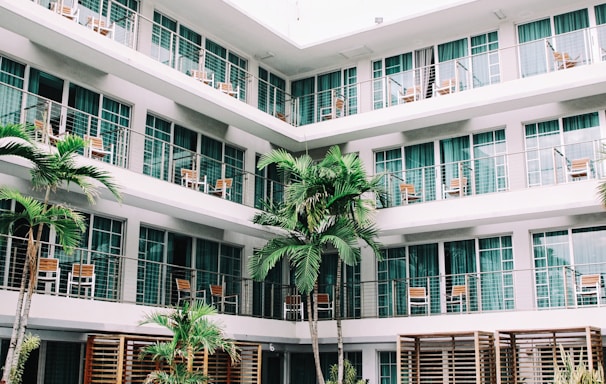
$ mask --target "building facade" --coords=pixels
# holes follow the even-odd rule
[[[42,337],[42,345],[29,362],[25,383],[83,383],[86,337],[99,333],[154,335],[162,331],[137,325],[147,311],[177,304],[176,278],[188,280],[217,306],[229,337],[263,345],[262,383],[315,383],[308,325],[296,311],[285,310],[285,298],[295,293],[286,263],[272,271],[265,282],[251,281],[246,259],[277,232],[250,223],[264,199],[280,200],[285,182],[274,168],[256,169],[258,157],[276,147],[321,158],[331,144],[360,155],[370,175],[382,173],[389,200],[376,212],[385,257],[379,262],[365,249],[361,265],[344,268],[342,314],[346,356],[369,383],[397,383],[397,335],[591,327],[606,328],[604,297],[606,218],[597,189],[606,172],[601,139],[606,135],[606,3],[596,1],[513,0],[498,8],[489,0],[459,2],[380,23],[374,19],[358,29],[312,42],[296,41],[297,35],[266,26],[242,9],[223,1],[106,0],[96,1],[0,0],[0,123],[31,123],[39,132],[40,145],[49,148],[66,133],[87,136],[92,146],[79,159],[110,171],[122,189],[125,201],[117,203],[103,190],[96,205],[89,205],[79,190],[59,190],[54,198],[84,212],[89,226],[75,255],[66,255],[55,242],[54,233],[46,233],[40,257],[59,259],[59,281],[40,284],[32,302],[30,329]],[[11,332],[22,265],[18,253],[24,243],[18,233],[0,240],[0,335],[3,357]],[[27,165],[18,159],[2,158],[1,183],[32,194]],[[323,365],[336,362],[336,329],[332,311],[325,312],[319,326]],[[333,299],[337,258],[329,253],[321,265],[320,290]],[[94,290],[67,283],[74,264],[94,264]],[[294,29],[309,15],[290,3],[269,11]],[[218,284],[232,299],[220,304],[209,286]],[[12,202],[3,202],[2,209],[20,209]]]

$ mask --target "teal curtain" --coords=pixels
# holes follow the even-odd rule
[[[295,117],[295,125],[306,125],[314,122],[315,85],[315,80],[313,76],[305,79],[296,80],[291,83],[293,101],[297,115]]]
[[[144,148],[144,156],[143,173],[165,181],[169,180],[170,162],[170,157],[171,127],[171,123],[157,117],[148,114],[146,124],[146,132]]]
[[[394,149],[375,152],[375,174],[385,174],[382,179],[383,181],[383,186],[388,195],[388,206],[396,206],[401,204],[401,199],[399,186],[404,180],[402,173],[402,152],[401,148],[396,148]]]
[[[522,77],[532,76],[538,74],[547,72],[547,58],[546,54],[550,50],[554,49],[550,42],[545,39],[551,36],[551,29],[550,18],[541,20],[518,26],[518,40],[520,44],[520,58]]]
[[[127,105],[111,99],[104,96],[102,102],[101,119],[101,125],[100,134],[102,135],[105,145],[113,145],[114,149],[114,164],[126,166],[127,162],[130,127],[130,121],[131,107]]]
[[[598,112],[584,114],[562,118],[563,138],[565,146],[565,155],[568,164],[572,160],[586,157],[592,160],[599,159],[600,155],[599,151],[600,145],[598,144],[601,136],[599,118]]]
[[[202,134],[201,139],[201,155],[202,153],[200,168],[200,176],[206,175],[209,183],[213,185],[215,184],[217,179],[222,178],[223,145],[220,141],[208,137]]]
[[[280,113],[285,116],[289,114],[286,110],[285,102],[286,96],[285,92],[286,88],[286,81],[282,78],[271,73],[263,68],[259,67],[258,74],[258,108],[263,111],[272,115],[276,115],[276,113]]]
[[[317,121],[320,121],[321,109],[331,107],[333,98],[333,96],[337,95],[344,96],[341,89],[341,71],[335,71],[330,73],[319,75],[317,78],[317,99],[316,103],[317,107]]]
[[[90,262],[95,265],[96,280],[95,295],[97,297],[109,299],[117,299],[119,292],[118,279],[121,269],[121,258],[123,255],[122,245],[123,237],[123,222],[95,215],[90,228],[91,234],[91,241],[90,245],[91,253],[91,258]]]
[[[100,95],[97,93],[74,84],[69,84],[69,93],[68,106],[74,108],[67,111],[66,131],[81,136],[87,135],[94,136],[99,136],[99,120],[98,120],[100,104]]]
[[[34,95],[28,95],[27,104],[29,108],[27,111],[26,121],[31,122],[35,119],[43,119],[44,115],[47,111],[49,100],[51,103],[49,120],[55,134],[64,129],[61,125],[62,119],[61,115],[62,111],[64,80],[57,77],[34,68],[30,68],[29,91]]]
[[[542,122],[525,125],[527,169],[528,175],[528,186],[536,186],[553,184],[555,182],[554,173],[554,167],[559,180],[563,180],[562,159],[561,140],[558,121],[556,120]],[[554,151],[558,148],[558,152]],[[554,157],[556,160],[554,165]]]
[[[587,9],[583,9],[576,11],[554,16],[554,26],[556,34],[561,34],[587,28],[589,27],[588,13]]]
[[[379,384],[394,384],[398,383],[397,376],[397,359],[396,352],[388,351],[379,351]],[[403,376],[407,373],[403,372]]]
[[[145,227],[141,227],[140,231],[138,257],[137,290],[137,303],[155,305],[162,304],[162,290],[161,283],[163,274],[162,268],[164,261],[164,256],[165,248],[164,237],[165,233],[163,231]]]
[[[603,247],[602,242],[606,235],[606,226],[597,226],[599,227],[580,228],[572,229],[572,239],[575,270],[577,274],[597,273],[606,274],[606,265],[602,256]]]
[[[430,201],[436,199],[435,177],[435,168],[434,143],[431,142],[409,146],[404,147],[405,159],[405,179],[406,183],[414,184],[416,191],[421,191],[423,195],[423,201]]]
[[[219,274],[219,243],[213,241],[201,239],[196,239],[196,252],[195,261],[196,265],[197,287],[198,290],[209,289],[209,285],[220,283]]]
[[[179,47],[178,51],[179,55],[179,70],[184,73],[190,73],[190,71],[200,69],[199,60],[202,47],[202,36],[190,29],[180,24],[179,29]]]
[[[556,51],[564,52],[570,55],[571,59],[581,63],[585,62],[588,57],[588,53],[586,49],[586,36],[585,32],[589,26],[588,10],[585,8],[576,11],[554,16],[554,26],[556,37],[554,38]]]
[[[248,63],[246,59],[230,51],[228,55],[228,60],[230,64],[229,73],[229,80],[232,84],[234,88],[238,87],[239,91],[238,97],[242,100],[247,100],[247,80],[248,76],[247,71],[247,67]]]
[[[174,182],[181,185],[181,169],[196,169],[199,167],[196,163],[198,134],[194,131],[178,125],[174,125],[173,144],[172,148],[173,164],[171,169],[174,169]],[[199,175],[200,179],[203,175]]]
[[[225,177],[233,179],[231,194],[231,200],[237,202],[242,202],[245,173],[244,170],[244,151],[241,150],[229,145],[225,145],[225,153],[223,161],[226,163]]]
[[[265,318],[270,318],[281,319],[283,315],[283,294],[284,296],[282,273],[284,261],[280,259],[273,268],[269,270],[265,279],[261,282],[253,281],[253,301],[252,305],[253,315]]]
[[[174,67],[175,63],[176,51],[175,53],[177,43],[176,38],[177,26],[177,22],[154,10],[154,15],[153,19],[154,23],[152,29],[152,49],[151,56],[161,63]]]
[[[443,165],[441,179],[443,184],[447,186],[450,185],[451,180],[465,176],[469,187],[471,173],[469,160],[470,158],[470,141],[468,135],[456,138],[444,139],[440,141],[440,154]],[[470,192],[468,187],[467,193]]]
[[[431,306],[431,313],[440,313],[441,296],[440,291],[439,265],[438,244],[424,244],[422,245],[415,245],[409,247],[410,286],[425,286],[430,296]]]
[[[495,131],[491,131],[473,135],[474,166],[475,190],[478,194],[495,192],[507,190],[508,185],[507,178],[507,169],[505,129]]]
[[[21,106],[23,94],[22,90],[24,85],[25,65],[16,62],[1,56],[0,57],[0,124],[15,124],[20,122],[21,116]]]
[[[405,315],[407,311],[407,281],[406,258],[406,249],[403,247],[386,249],[382,250],[383,260],[379,261],[377,265],[378,294],[377,301],[379,317],[390,317],[400,315]]]
[[[193,239],[188,236],[169,232],[167,236],[167,253],[165,269],[164,289],[167,302],[171,304],[176,304],[178,300],[178,294],[173,288],[176,278],[180,278],[190,280],[192,276],[191,274],[192,260],[192,249]]]
[[[564,230],[558,231],[533,234],[533,249],[535,272],[535,280],[537,303],[538,308],[553,307],[563,307],[566,302],[566,298],[565,284],[569,272],[570,259],[568,237],[568,232]],[[570,281],[566,285],[572,286]]]
[[[503,236],[501,237],[495,237],[479,239],[480,275],[481,298],[482,310],[486,311],[495,310],[514,309],[513,282],[513,253],[511,236]],[[477,305],[477,297],[470,296],[470,301],[472,306]]]
[[[469,283],[468,289],[470,293],[477,292],[477,273],[475,245],[474,240],[460,240],[462,241],[444,242],[445,263],[446,283],[446,291],[450,292],[452,285],[457,285]]]
[[[398,103],[399,92],[405,92],[407,88],[412,88],[415,84],[413,77],[413,57],[411,52],[406,53],[390,57],[385,58],[385,73],[387,77],[387,82],[389,93],[389,104],[393,105]]]
[[[79,384],[79,377],[81,357],[81,352],[84,346],[79,343],[58,342],[52,341],[45,341],[46,345],[44,372],[44,384]]]
[[[205,46],[206,50],[205,55],[205,68],[214,74],[215,83],[220,82],[225,82],[226,78],[227,62],[226,63],[227,55],[227,50],[218,44],[206,38],[206,42]]]
[[[474,88],[496,83],[500,83],[500,67],[499,56],[498,31],[488,33],[471,37],[471,69],[472,87]]]
[[[438,45],[438,71],[435,82],[440,83],[444,81],[458,79],[461,84],[465,86],[465,82],[463,80],[470,77],[468,59],[468,38],[464,38],[458,40]]]

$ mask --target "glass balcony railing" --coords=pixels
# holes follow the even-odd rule
[[[523,271],[513,269],[481,272],[468,271],[454,274],[343,283],[341,290],[340,316],[349,319],[447,315],[445,314],[504,312],[528,310],[574,308],[604,306],[604,278],[606,274],[606,264],[601,263],[552,266],[543,265]],[[237,303],[227,303],[220,308],[222,313],[275,319],[300,320],[300,306],[294,314],[284,308],[288,297],[299,295],[303,308],[303,316],[307,320],[307,295],[302,295],[291,285],[269,282],[255,282],[249,279],[208,270],[129,257],[96,249],[77,248],[72,255],[66,255],[59,244],[43,242],[40,252],[41,259],[58,259],[58,268],[44,272],[35,289],[36,293],[115,302],[135,302],[144,305],[166,307],[177,305],[179,296],[175,279],[185,279],[191,282],[192,295],[218,305],[218,298],[212,296],[211,285],[221,286],[225,295],[238,297]],[[0,235],[0,290],[18,290],[21,282],[27,244],[26,238]],[[320,285],[319,290],[329,302],[330,310],[321,312],[320,319],[326,320],[334,318],[335,285]],[[82,265],[93,265],[94,291],[82,280],[75,278],[74,273]],[[125,295],[126,281],[130,290],[136,273],[136,297]],[[137,265],[137,269],[128,269],[134,276],[126,276],[125,265]]]

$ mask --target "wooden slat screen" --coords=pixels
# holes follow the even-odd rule
[[[408,383],[412,384],[433,382],[448,383],[481,383],[492,384],[496,383],[494,334],[485,332],[474,332],[472,333],[412,335],[399,335],[397,349],[398,375],[398,383]]]
[[[573,353],[577,362],[582,361],[591,369],[597,369],[598,365],[603,364],[602,336],[600,328],[587,327],[582,328],[539,330],[498,331],[495,344],[499,358],[499,383],[506,384],[523,383],[528,384],[553,382],[556,364],[562,365],[560,349],[560,344],[567,353]]]
[[[126,384],[143,383],[147,375],[152,371],[166,367],[161,367],[147,356],[141,361],[139,354],[142,347],[160,341],[170,340],[169,338],[141,336],[133,335],[90,335],[87,340],[84,384]],[[201,369],[216,382],[261,384],[261,345],[252,343],[235,342],[241,353],[241,359],[239,363],[233,364],[228,354],[220,351],[213,355],[208,355],[204,352],[196,355],[194,367]]]

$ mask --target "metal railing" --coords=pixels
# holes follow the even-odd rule
[[[525,270],[505,270],[486,272],[465,272],[456,274],[344,283],[341,289],[341,317],[348,319],[411,316],[428,316],[463,313],[482,313],[500,311],[538,310],[554,308],[573,308],[604,305],[604,279],[606,272],[606,263],[546,266]],[[43,242],[38,257],[59,259],[58,287],[52,282],[39,282],[36,288],[37,293],[116,302],[133,302],[153,306],[173,306],[177,304],[176,278],[190,280],[193,291],[210,303],[219,302],[211,294],[210,285],[222,285],[225,295],[238,296],[238,305],[227,304],[220,309],[225,313],[274,319],[301,320],[283,309],[287,296],[299,294],[294,286],[270,282],[257,282],[244,278],[186,266],[133,258],[92,249],[76,249],[72,255],[66,255],[58,244]],[[0,290],[18,290],[21,281],[27,243],[26,239],[12,236],[0,235]],[[80,289],[76,280],[69,293],[67,289],[68,276],[74,265],[91,264],[95,266],[96,283],[93,298],[90,291]],[[599,275],[599,284],[594,292],[584,290],[580,285],[581,277],[588,274]],[[136,275],[136,298],[124,299],[125,282],[129,282],[130,291]],[[335,286],[320,285],[319,292],[328,294],[330,302],[334,302]],[[304,318],[307,319],[307,296],[302,296]],[[322,312],[321,319],[333,319],[334,312]],[[420,299],[414,290],[420,288],[424,295]]]
[[[97,2],[80,2],[78,23],[97,32],[90,20],[101,20],[114,27],[108,37],[188,75],[193,75],[193,71],[205,71],[212,81],[203,82],[225,92],[219,83],[231,83],[231,95],[247,103],[250,79],[258,83],[257,108],[295,126],[315,123],[327,120],[327,116],[339,117],[360,113],[360,96],[366,94],[372,98],[372,109],[379,109],[459,92],[511,80],[503,75],[502,66],[504,62],[517,62],[517,79],[602,61],[606,61],[606,25],[583,29],[512,46],[494,49],[396,73],[353,84],[343,84],[338,87],[303,95],[294,96],[262,79],[236,64],[227,58],[218,55],[201,46],[202,39],[199,35],[187,38],[113,0],[109,0],[101,13]],[[343,95],[345,102],[343,110],[336,113],[329,112],[334,94]],[[50,8],[50,0],[36,0],[46,8]]]

